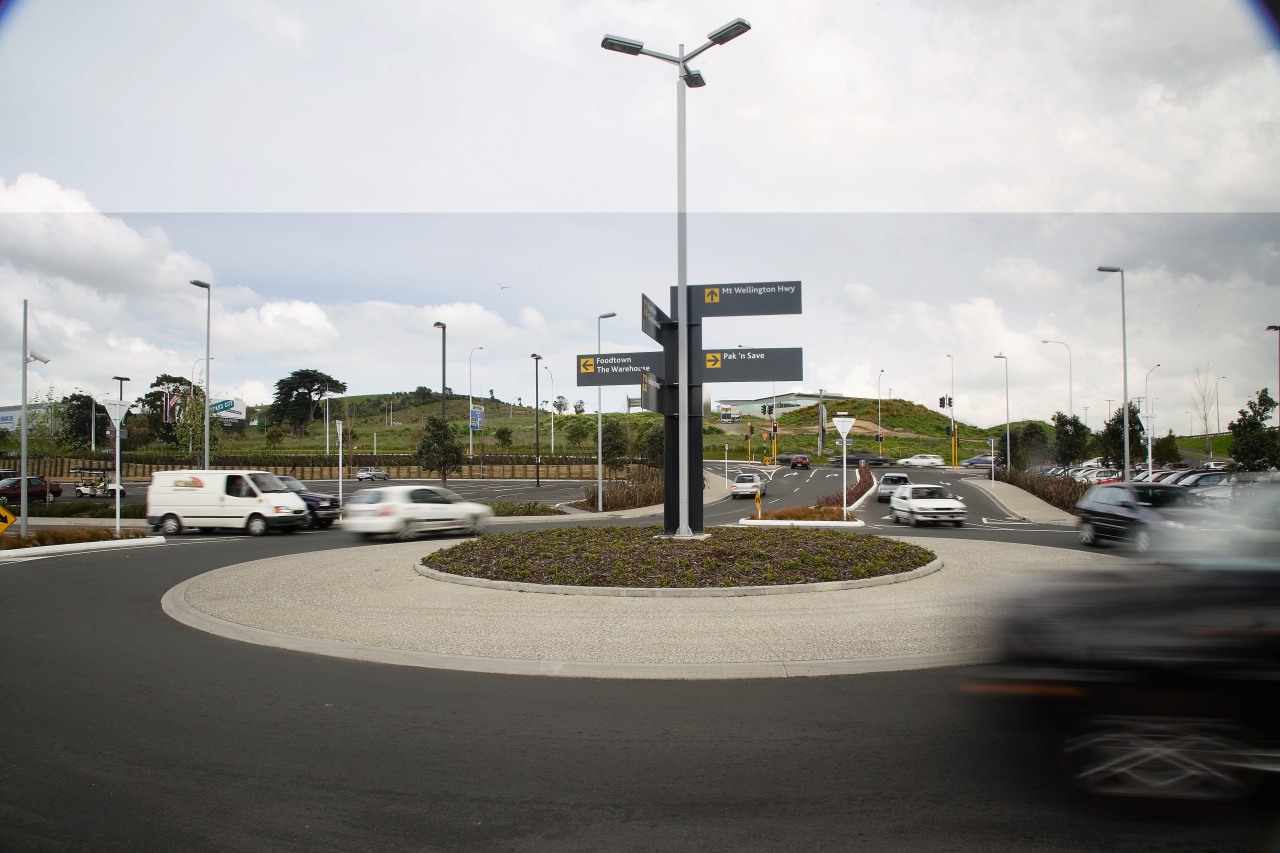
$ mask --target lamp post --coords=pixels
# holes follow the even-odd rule
[[[1069,404],[1067,413],[1069,417],[1073,417],[1072,383],[1072,357],[1069,345],[1062,341],[1042,340],[1043,345],[1053,343],[1060,344],[1067,348],[1068,356],[1068,386]]]
[[[950,395],[948,398],[948,406],[950,414],[951,428],[951,433],[952,467],[955,468],[958,464],[958,435],[955,427],[954,406],[954,359],[950,353],[945,356],[949,359],[951,379],[950,386]]]
[[[1123,472],[1123,482],[1129,482],[1130,476],[1129,419],[1129,399],[1127,381],[1127,328],[1125,314],[1125,300],[1124,269],[1113,266],[1100,266],[1096,269],[1101,272],[1120,274],[1122,345],[1122,368],[1123,380],[1122,384],[1123,436],[1122,442],[1124,467]]]
[[[27,384],[27,365],[32,361],[39,361],[43,364],[49,363],[49,358],[33,350],[28,349],[27,319],[28,315],[28,301],[23,299],[23,317],[22,348],[23,362],[21,390],[22,398],[21,404],[20,515],[19,533],[23,536],[27,536],[28,520],[28,454],[27,445],[28,423]]]
[[[689,521],[689,426],[690,414],[689,325],[689,308],[687,282],[687,224],[685,126],[685,87],[704,87],[706,82],[701,73],[688,67],[687,63],[711,47],[724,44],[749,30],[750,24],[740,17],[708,34],[706,43],[686,54],[683,44],[679,45],[676,57],[645,49],[643,42],[605,34],[600,47],[629,55],[645,55],[675,65],[678,71],[676,128],[677,132],[677,301],[678,366],[676,383],[678,387],[678,503],[679,509],[676,537],[689,537],[693,535]]]
[[[210,356],[211,334],[211,285],[199,280],[191,280],[189,284],[206,290],[206,357],[204,415],[204,442],[203,469],[208,471],[210,464],[209,458],[210,454],[209,438],[210,430],[210,410],[211,406],[210,389],[211,360]]]
[[[543,366],[543,369],[547,370],[551,380],[550,406],[551,408],[551,453],[554,458],[555,452],[555,415],[556,411],[555,406],[554,379],[554,375],[548,366]]]
[[[597,512],[603,512],[603,469],[602,446],[602,405],[601,386],[597,385]],[[597,322],[597,356],[601,355],[601,320],[617,316],[615,311],[598,315]]]
[[[542,356],[533,352],[530,357],[535,360],[535,395],[534,402],[535,424],[535,486],[540,488],[540,418],[539,395],[540,363]]]
[[[441,366],[442,375],[441,386],[441,419],[447,423],[446,405],[447,401],[447,396],[445,390],[447,385],[446,376],[446,342],[447,332],[445,323],[438,321],[432,325],[441,330],[442,361]]]
[[[1214,438],[1210,440],[1210,460],[1212,461],[1214,457],[1214,442],[1216,442],[1216,434],[1221,434],[1220,408],[1219,387],[1221,379],[1225,379],[1228,377],[1222,376],[1215,379],[1215,434]]]
[[[192,401],[194,402],[194,391],[195,385],[194,378],[196,370],[196,365],[202,362],[206,362],[206,371],[208,368],[208,363],[213,359],[209,358],[198,358],[193,361],[193,367],[191,373],[191,379],[190,384]],[[193,453],[193,435],[189,437],[189,453]]]
[[[878,453],[883,456],[882,426],[881,428],[881,380],[885,369],[881,369],[878,374],[877,379],[877,439]]]
[[[472,347],[468,360],[468,435],[469,439],[468,446],[468,457],[473,456],[473,439],[474,431],[473,427],[474,415],[474,411],[472,391],[472,359],[475,351],[484,350],[483,346]]]
[[[1008,357],[1002,354],[997,354],[994,358],[1004,360],[1005,378],[1006,414],[1006,443],[1005,450],[1006,462],[1005,467],[1007,471],[1012,471],[1012,455],[1010,421],[1008,370]]]
[[[1265,331],[1274,331],[1280,333],[1280,325],[1268,325]],[[1277,423],[1277,428],[1280,428],[1280,407],[1278,407],[1276,415]],[[1280,400],[1280,378],[1278,378],[1276,398]],[[1277,336],[1278,349],[1280,347],[1280,335]]]
[[[1150,374],[1162,365],[1158,363],[1148,371],[1144,380],[1144,401],[1147,411],[1147,448],[1148,478],[1152,476],[1153,468],[1152,436],[1151,427],[1152,420],[1151,407],[1151,401],[1149,395],[1149,380]]]

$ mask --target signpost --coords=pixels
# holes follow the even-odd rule
[[[17,519],[8,510],[1,506],[0,507],[0,534],[4,533]]]
[[[797,381],[803,378],[803,348],[739,348],[724,350],[704,350],[700,370],[695,369],[698,378],[704,382],[732,382]]]
[[[99,401],[106,410],[112,427],[115,433],[115,483],[120,486],[120,443],[124,430],[120,429],[120,425],[128,413],[131,404],[119,399],[106,398]],[[119,539],[120,523],[121,488],[115,488],[115,535]]]
[[[848,447],[852,442],[846,437],[856,422],[855,418],[846,416],[848,414],[840,411],[832,421],[842,437],[837,443],[842,447],[842,490],[841,494],[842,514],[842,520],[847,521],[847,463]]]
[[[801,313],[801,282],[797,281],[708,285],[690,287],[692,306],[691,314],[698,317],[753,316]]]

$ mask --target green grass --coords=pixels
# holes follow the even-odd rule
[[[502,581],[566,585],[640,588],[667,587],[704,588],[809,583],[870,578],[901,573],[924,566],[937,557],[932,551],[909,543],[861,533],[827,529],[759,528],[712,528],[704,540],[680,540],[660,536],[660,527],[574,527],[554,530],[493,533],[423,557],[423,565],[452,574]]]

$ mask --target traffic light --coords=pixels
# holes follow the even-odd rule
[[[754,433],[754,425],[753,423],[749,423],[749,436],[753,435]]]
[[[771,403],[764,406],[766,415],[772,415],[774,411],[774,407]]]
[[[883,443],[884,439],[884,438],[883,434],[877,434],[876,441],[879,443]]]
[[[949,437],[954,435],[954,428],[949,424],[947,424],[946,429],[946,433]]]
[[[947,400],[946,396],[941,396],[939,399],[939,407],[945,410],[946,406],[946,400]]]

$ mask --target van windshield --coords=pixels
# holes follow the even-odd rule
[[[249,477],[257,488],[261,493],[282,492],[286,492],[290,490],[286,487],[276,475],[266,472],[257,472],[249,474]]]

